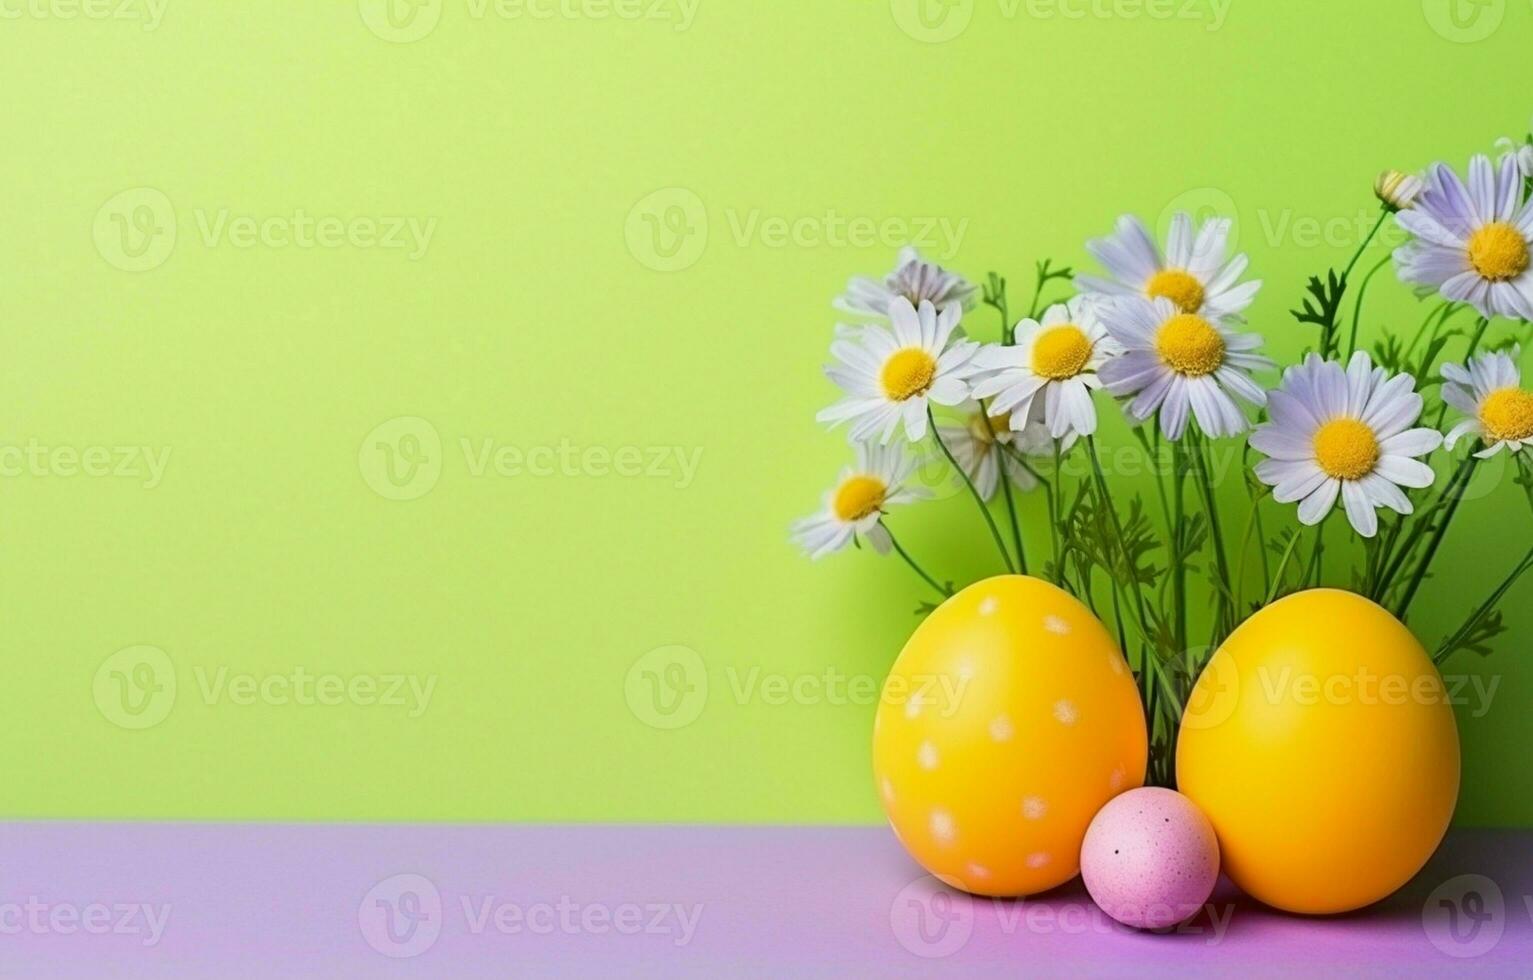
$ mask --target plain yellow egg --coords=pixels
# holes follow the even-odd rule
[[[893,830],[905,848],[924,868],[955,887],[986,896],[1032,895],[1062,884],[1077,875],[1082,840],[1093,817],[1116,794],[1142,785],[1148,755],[1143,706],[1131,672],[1109,631],[1082,603],[1050,583],[1024,576],[1004,576],[977,583],[946,601],[917,628],[891,670],[876,714],[873,745],[875,781]]]
[[[1351,911],[1387,897],[1415,876],[1438,846],[1453,814],[1460,780],[1459,742],[1454,716],[1440,675],[1416,637],[1388,611],[1354,593],[1325,589],[1294,594],[1260,611],[1238,628],[1213,657],[1195,685],[1181,728],[1177,754],[1178,787],[1209,816],[1219,839],[1225,873],[1251,896],[1282,910],[1315,914]]]

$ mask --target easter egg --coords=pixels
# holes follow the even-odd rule
[[[1135,679],[1107,629],[1082,603],[1050,583],[1024,576],[1004,576],[977,583],[947,600],[918,627],[898,657],[885,684],[875,719],[873,754],[876,786],[896,836],[918,864],[952,886],[983,895],[1012,896],[1041,893],[1077,875],[1081,843],[1091,819],[1114,795],[1143,783],[1148,746],[1143,709]]]
[[[1189,798],[1167,788],[1145,787],[1123,793],[1106,804],[1089,826],[1082,846],[1081,873],[1090,896],[1103,911],[1122,924],[1145,930],[1173,927],[1198,913],[1211,895],[1217,881],[1220,866],[1217,838],[1208,819]]]
[[[1317,914],[1355,910],[1391,895],[1419,871],[1440,843],[1455,807],[1460,779],[1459,741],[1455,721],[1441,677],[1422,646],[1399,620],[1371,601],[1343,590],[1321,589],[1291,595],[1257,612],[1234,632],[1212,658],[1195,685],[1180,730],[1177,758],[1178,787],[1206,813],[1218,836],[1225,873],[1252,897],[1286,911]]]

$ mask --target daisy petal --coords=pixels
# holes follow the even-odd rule
[[[1298,515],[1301,522],[1306,525],[1311,526],[1318,524],[1332,509],[1340,492],[1341,481],[1333,478],[1329,478],[1307,496],[1299,506]]]
[[[1342,483],[1342,499],[1349,521],[1358,534],[1365,538],[1373,538],[1377,532],[1377,513],[1366,492],[1358,482],[1349,480]]]
[[[1430,466],[1413,459],[1401,456],[1386,454],[1381,457],[1375,467],[1376,473],[1398,485],[1414,489],[1420,489],[1432,486],[1437,476]]]

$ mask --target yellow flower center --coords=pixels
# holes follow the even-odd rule
[[[885,363],[881,372],[881,383],[886,396],[893,401],[903,401],[927,391],[935,379],[937,368],[937,361],[923,349],[911,347],[896,351]]]
[[[1182,313],[1196,313],[1201,309],[1205,298],[1205,291],[1199,280],[1183,270],[1167,269],[1159,272],[1149,280],[1145,287],[1147,295],[1151,298],[1165,298],[1171,300]]]
[[[1061,380],[1071,378],[1081,373],[1092,356],[1093,346],[1086,334],[1076,324],[1061,324],[1047,329],[1036,338],[1032,352],[1032,368],[1035,375],[1053,380]]]
[[[843,522],[851,523],[867,517],[881,509],[887,494],[887,486],[883,481],[875,477],[864,475],[856,475],[849,478],[837,488],[832,501],[832,508],[836,517]]]
[[[1469,240],[1468,253],[1471,264],[1482,277],[1493,282],[1509,281],[1517,278],[1528,269],[1530,262],[1530,250],[1527,242],[1516,228],[1505,222],[1493,222],[1478,229]]]
[[[1183,313],[1170,318],[1158,331],[1155,338],[1156,348],[1163,362],[1179,374],[1190,377],[1199,377],[1214,373],[1223,363],[1227,347],[1222,336],[1206,319],[1194,314]]]
[[[967,427],[970,434],[981,446],[987,448],[993,445],[997,438],[1007,433],[1010,427],[1009,417],[1005,415],[993,416],[987,421],[982,413],[971,414]]]
[[[1514,388],[1504,388],[1488,394],[1480,406],[1479,417],[1489,439],[1493,441],[1522,441],[1533,439],[1533,393]]]
[[[1339,418],[1322,425],[1315,433],[1313,443],[1317,463],[1324,472],[1335,479],[1358,480],[1372,472],[1381,455],[1381,449],[1373,430],[1363,422],[1350,418]]]

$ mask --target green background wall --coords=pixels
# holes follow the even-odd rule
[[[1129,210],[1159,221],[1177,207],[1233,210],[1256,273],[1268,281],[1251,319],[1284,358],[1308,341],[1287,314],[1308,274],[1344,260],[1365,230],[1376,171],[1466,158],[1528,125],[1533,4],[1496,0],[1456,27],[1445,2],[1410,0],[975,0],[924,22],[908,0],[656,0],[491,6],[452,0],[388,20],[381,3],[131,2],[123,10],[36,0],[1,19],[0,448],[0,571],[0,716],[6,743],[0,809],[8,817],[203,819],[873,822],[880,818],[869,777],[870,693],[914,624],[915,584],[900,565],[853,553],[811,567],[786,542],[787,521],[812,508],[847,451],[811,419],[835,394],[819,374],[834,318],[828,303],[851,274],[885,272],[904,233],[976,279],[993,267],[1025,280],[1036,257],[1086,264],[1082,244]],[[1533,617],[1523,588],[1496,657],[1454,664],[1501,680],[1489,715],[1461,711],[1466,763],[1461,823],[1533,824],[1533,666],[1526,655]],[[1491,466],[1413,620],[1434,641],[1519,555],[1531,520],[1507,473]],[[968,501],[951,497],[896,525],[930,563],[958,579],[996,571]],[[1402,327],[1418,314],[1405,289],[1379,281],[1377,311]],[[651,676],[687,679],[682,700],[655,708]],[[283,679],[300,669],[323,680],[309,703]],[[848,218],[878,221],[873,240],[845,240]],[[1029,535],[1045,539],[1041,500],[1027,500]],[[124,678],[159,694],[123,703]],[[1103,436],[1108,448],[1132,443],[1116,421]]]

